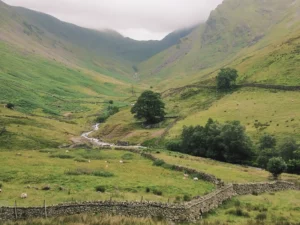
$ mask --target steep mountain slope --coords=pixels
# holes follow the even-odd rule
[[[168,78],[172,78],[173,82],[172,85],[181,84],[184,77],[184,83],[195,82],[215,76],[218,69],[224,66],[236,66],[241,58],[257,58],[251,63],[253,68],[257,64],[261,64],[261,58],[270,57],[276,53],[281,52],[287,56],[284,58],[297,57],[297,52],[298,46],[297,39],[300,25],[299,21],[300,4],[300,0],[289,0],[285,1],[275,0],[257,1],[226,0],[214,10],[205,24],[201,25],[189,35],[183,39],[180,45],[174,46],[144,62],[139,67],[143,78],[148,81],[154,80],[161,81],[160,86],[168,86],[169,82]],[[277,67],[288,69],[292,63],[294,65],[293,72],[299,64],[296,58],[295,63],[282,62],[276,62]],[[243,81],[251,80],[249,74],[251,69],[246,69],[241,64]],[[270,80],[270,76],[265,82],[280,83],[283,79],[277,77]],[[285,79],[284,83],[293,83],[298,80],[294,74],[289,81]],[[275,71],[271,69],[267,73],[271,74]],[[289,46],[281,43],[282,42],[290,43]],[[269,70],[268,65],[265,71]],[[293,40],[292,44],[289,39]],[[281,45],[280,49],[277,45]]]
[[[113,31],[97,31],[79,27],[59,20],[48,15],[23,8],[10,6],[0,1],[0,27],[1,69],[1,102],[13,101],[17,103],[24,100],[15,96],[25,96],[37,106],[49,102],[39,100],[40,96],[36,93],[41,91],[51,95],[55,93],[61,97],[85,98],[88,92],[92,97],[124,95],[124,91],[133,81],[133,75],[136,70],[135,64],[174,44],[182,37],[190,33],[193,28],[186,29],[172,33],[161,41],[145,41],[141,42],[126,38]],[[34,88],[35,92],[29,92]],[[26,89],[19,89],[26,86]]]
[[[179,41],[181,37],[185,36],[191,32],[193,28],[186,29],[174,32],[161,41],[136,41],[129,38],[126,38],[114,31],[109,30],[99,31],[79,27],[75,25],[63,22],[51,16],[20,7],[10,7],[1,2],[1,10],[6,12],[0,13],[7,17],[2,19],[8,23],[9,21],[19,25],[18,34],[22,36],[27,35],[36,38],[36,40],[41,42],[47,39],[51,39],[51,48],[60,47],[62,41],[69,45],[66,50],[72,50],[75,46],[88,53],[88,55],[95,54],[93,55],[98,56],[110,61],[117,61],[134,63],[142,61],[175,44]]]
[[[177,138],[185,125],[205,124],[209,117],[222,121],[238,119],[247,127],[247,131],[256,141],[263,132],[273,133],[280,140],[288,136],[299,138],[299,130],[297,113],[300,109],[296,101],[299,92],[286,93],[276,90],[242,89],[229,96],[219,94],[214,90],[207,90],[185,86],[197,83],[215,85],[215,77],[221,68],[225,66],[236,68],[239,72],[239,83],[255,83],[290,85],[300,85],[299,69],[300,65],[300,56],[299,52],[300,44],[300,0],[281,1],[277,0],[254,1],[230,0],[225,0],[211,15],[207,22],[198,26],[192,33],[181,39],[181,43],[171,47],[139,65],[141,81],[161,92],[169,88],[182,87],[175,90],[171,96],[163,95],[169,115],[178,115],[182,120],[176,121],[175,125],[156,132],[156,136],[147,130],[137,132],[132,128],[127,130],[134,121],[127,119],[132,117],[129,112],[123,112],[108,120],[107,125],[99,130],[100,136],[105,134],[108,140],[112,137],[116,139],[120,138],[137,143],[147,140],[158,138],[168,130],[167,138]],[[267,125],[260,131],[254,125],[255,120]],[[126,135],[121,135],[123,130],[127,131]],[[278,91],[278,95],[273,94]]]

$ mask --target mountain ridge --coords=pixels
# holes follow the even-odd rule
[[[159,83],[160,89],[170,83],[168,79],[179,80],[185,79],[187,83],[192,83],[211,78],[215,76],[217,71],[224,66],[230,65],[235,66],[237,59],[250,57],[253,51],[258,56],[264,51],[270,51],[272,45],[276,46],[281,42],[285,42],[289,39],[297,35],[300,25],[297,17],[300,11],[300,4],[298,0],[290,0],[283,2],[278,0],[274,1],[253,1],[243,2],[239,0],[226,0],[213,11],[205,24],[197,27],[193,32],[183,39],[184,41],[178,46],[174,46],[141,63],[141,78],[148,82],[152,81],[154,85]],[[182,52],[185,45],[192,45],[186,52]],[[177,54],[181,56],[173,60],[169,60]],[[298,79],[294,79],[284,83],[290,84]],[[246,75],[242,74],[244,80]],[[241,69],[243,74],[245,69]],[[212,74],[207,76],[204,74]]]

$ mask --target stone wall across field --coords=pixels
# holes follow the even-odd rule
[[[253,183],[237,184],[233,184],[233,188],[235,192],[239,195],[256,194],[258,194],[266,192],[274,192],[286,190],[300,190],[299,186],[296,185],[296,184],[289,182],[281,181],[277,181],[275,182],[267,182]]]
[[[45,217],[54,217],[70,215],[78,214],[83,213],[94,213],[114,215],[118,215],[134,217],[141,217],[164,218],[171,221],[184,221],[187,211],[183,205],[171,205],[160,203],[120,202],[87,202],[77,204],[61,205],[46,207],[39,207],[17,208],[18,209],[4,207],[0,208],[0,221],[12,220],[19,219],[38,218]]]
[[[0,221],[5,221],[9,220],[48,217],[53,217],[71,215],[83,213],[96,213],[114,215],[119,215],[133,217],[141,217],[162,218],[169,221],[178,222],[193,222],[200,218],[202,214],[210,211],[220,206],[225,201],[237,195],[242,195],[256,193],[271,192],[289,190],[299,190],[299,187],[292,183],[280,181],[275,182],[250,183],[246,184],[228,184],[205,196],[195,198],[191,201],[183,204],[169,204],[150,202],[112,202],[108,201],[65,204],[46,207],[0,207]]]

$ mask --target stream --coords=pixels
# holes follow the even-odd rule
[[[98,124],[93,125],[93,130],[88,132],[83,133],[83,134],[80,136],[84,138],[93,144],[97,146],[104,147],[117,147],[120,145],[116,145],[111,143],[104,142],[96,138],[90,138],[89,135],[95,131],[99,130],[99,127],[100,123],[96,123]],[[135,145],[133,146],[123,146],[121,147],[134,148],[146,148],[144,147],[139,145]]]

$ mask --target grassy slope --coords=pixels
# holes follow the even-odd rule
[[[158,138],[161,136],[167,127],[172,121],[172,119],[165,121],[158,126],[160,127],[149,129],[145,128],[142,124],[142,121],[137,121],[130,112],[130,110],[127,106],[127,108],[118,113],[107,120],[105,124],[101,125],[99,131],[95,132],[93,136],[112,143],[115,143],[120,140],[123,141],[127,141],[133,144],[140,144],[147,140]]]
[[[144,62],[140,66],[143,79],[159,91],[202,81],[206,81],[214,84],[214,78],[222,66],[230,66],[238,69],[239,73],[238,83],[254,82],[271,84],[294,85],[299,85],[300,79],[298,71],[300,65],[299,50],[300,44],[299,21],[300,1],[275,1],[269,2],[251,1],[241,4],[240,0],[227,0],[212,13],[207,23],[200,26],[185,38],[183,38],[180,45],[176,45]],[[259,134],[253,127],[254,121],[267,122],[272,121],[272,125],[264,131],[273,133],[281,138],[290,135],[299,138],[298,132],[297,115],[299,108],[296,103],[289,104],[299,93],[277,92],[280,100],[276,100],[277,96],[268,91],[258,90],[249,90],[241,89],[235,99],[228,96],[224,98],[214,92],[202,91],[198,93],[191,93],[192,97],[182,98],[180,93],[164,99],[167,105],[168,113],[180,115],[187,118],[179,122],[169,133],[171,138],[180,134],[183,125],[204,124],[209,117],[222,121],[236,119],[240,120],[247,127],[247,131],[256,139]],[[286,124],[286,120],[294,119],[294,123]],[[192,88],[185,92],[192,92]],[[280,112],[273,115],[276,110]],[[242,105],[237,107],[237,102]],[[287,108],[290,111],[282,111]],[[257,100],[257,104],[253,103]],[[214,105],[210,107],[214,101]]]
[[[159,221],[148,218],[131,218],[123,216],[98,215],[82,214],[84,215],[77,215],[62,217],[53,218],[45,219],[35,219],[24,221],[18,221],[18,225],[30,225],[35,224],[46,225],[74,225],[75,222],[76,224],[77,225],[109,225],[145,225],[143,224],[152,225],[167,225],[168,223],[164,221]],[[8,222],[1,224],[2,225],[13,225],[16,223],[12,222]]]
[[[299,50],[299,40],[293,40],[293,43],[288,40],[299,37],[299,16],[300,2],[291,0],[289,1],[274,1],[270,2],[252,1],[243,2],[236,0],[227,0],[212,13],[206,24],[201,26],[183,40],[181,46],[192,44],[187,54],[183,54],[176,60],[170,63],[170,58],[183,51],[181,47],[175,46],[155,56],[141,64],[141,73],[148,82],[154,82],[160,89],[175,86],[180,86],[216,76],[218,70],[224,66],[229,66],[236,67],[241,71],[243,79],[240,81],[247,82],[255,82],[290,84],[299,84],[299,77],[296,72],[299,67],[299,58],[297,53]],[[163,68],[158,71],[154,69],[161,66]],[[151,79],[147,79],[149,74],[151,74]],[[156,71],[152,75],[151,71]]]
[[[189,113],[186,118],[178,122],[169,132],[169,137],[176,137],[180,134],[184,125],[188,126],[197,124],[204,125],[210,117],[221,122],[232,120],[239,120],[246,128],[248,133],[256,140],[257,140],[259,136],[265,132],[273,134],[281,139],[288,136],[292,136],[298,139],[300,138],[299,134],[300,128],[299,124],[300,118],[299,119],[300,93],[298,92],[270,91],[269,90],[247,88],[234,92],[223,97],[216,101],[207,109]],[[256,120],[262,123],[267,123],[270,125],[263,130],[256,129],[254,126]],[[193,103],[193,99],[200,98],[204,95],[200,93],[199,95],[186,100],[192,105]]]
[[[114,200],[140,200],[143,195],[145,200],[166,201],[170,198],[170,201],[174,201],[176,196],[182,196],[186,194],[194,196],[203,194],[210,191],[214,188],[212,184],[203,181],[195,182],[191,178],[182,182],[184,173],[168,170],[161,167],[152,166],[152,161],[146,159],[136,154],[129,153],[125,151],[105,150],[70,150],[69,154],[62,150],[46,150],[42,152],[36,151],[19,151],[21,156],[7,152],[1,152],[1,178],[3,182],[2,192],[0,198],[0,202],[9,205],[16,199],[18,199],[18,205],[22,206],[35,205],[39,205],[45,198],[49,205],[73,200],[83,201],[90,200],[107,200],[112,196]],[[77,176],[64,174],[67,171],[72,171],[77,169],[81,169],[95,171],[106,171],[114,174],[114,177],[101,177],[89,175],[83,175]],[[33,188],[27,190],[26,186],[36,187],[40,188],[48,184],[52,187],[51,191],[36,190]],[[70,159],[50,158],[49,156],[60,154],[75,157]],[[101,194],[95,191],[96,185],[102,185],[106,187],[106,192]],[[24,200],[19,200],[19,195],[24,192],[28,193],[29,198]],[[73,158],[80,159],[90,159],[92,163],[84,162],[75,162]],[[161,190],[164,195],[158,196],[153,194],[151,190]],[[66,190],[62,191],[57,190],[59,186],[63,186]],[[125,154],[131,156],[130,159],[122,159]],[[151,192],[146,194],[146,187],[150,188]],[[13,165],[17,165],[22,159],[22,164],[12,168]],[[119,162],[121,159],[125,160],[123,164]],[[71,193],[68,194],[69,189]]]
[[[235,165],[227,163],[224,163],[209,159],[202,158],[174,152],[165,151],[161,151],[159,154],[155,153],[153,154],[157,157],[164,160],[166,162],[171,164],[180,165],[206,172],[207,173],[212,174],[228,183],[237,183],[258,182],[267,181],[270,179],[270,175],[267,171],[256,168],[249,167],[245,166]],[[296,182],[300,182],[300,176],[296,175],[287,174],[283,174],[280,178],[284,180]]]
[[[130,85],[123,82],[107,76],[84,69],[80,69],[57,62],[48,60],[42,57],[24,52],[19,49],[0,42],[1,55],[0,68],[0,103],[3,104],[10,102],[16,105],[15,111],[9,110],[2,108],[0,111],[0,127],[5,126],[8,132],[0,136],[1,141],[4,141],[0,148],[14,148],[18,149],[22,148],[36,148],[48,146],[56,146],[64,142],[68,142],[71,136],[78,135],[85,127],[86,123],[80,119],[76,119],[77,116],[84,116],[97,113],[104,107],[102,104],[110,99],[117,100],[122,99],[127,95]],[[61,120],[67,120],[67,123],[64,122],[60,123]],[[72,115],[71,118],[65,116]]]
[[[87,124],[92,123],[91,119],[83,119],[77,118],[97,113],[104,107],[102,103],[109,100],[123,100],[129,92],[131,79],[126,74],[127,65],[120,62],[110,61],[108,57],[104,59],[91,52],[89,55],[87,50],[76,46],[66,40],[61,39],[46,31],[24,15],[19,14],[15,9],[0,2],[0,25],[1,29],[0,40],[0,104],[12,103],[16,104],[15,111],[3,109],[0,113],[0,127],[5,126],[8,131],[0,136],[1,144],[1,149],[18,149],[23,148],[28,149],[49,146],[57,146],[68,141],[71,137],[79,135],[81,131],[87,129]]]
[[[223,225],[231,224],[242,225],[261,224],[265,225],[282,224],[298,224],[300,215],[300,204],[299,200],[300,195],[299,191],[284,191],[286,192],[270,193],[264,194],[257,196],[250,195],[238,197],[234,198],[233,200],[228,202],[220,208],[211,213],[206,216],[204,220],[209,224],[213,225],[220,224],[221,220]],[[233,210],[236,211],[236,209],[242,209],[242,211],[248,213],[248,217],[234,215],[227,213]],[[259,214],[266,214],[266,219],[261,221],[256,219]]]

